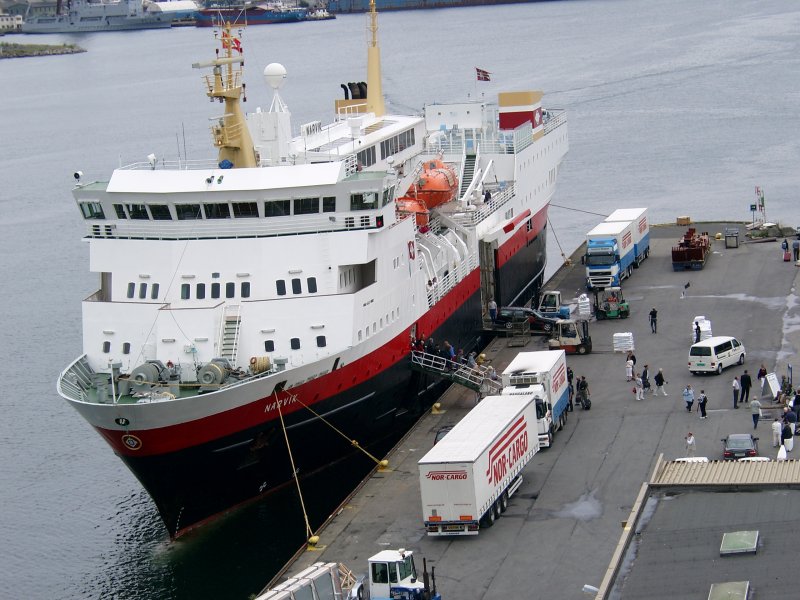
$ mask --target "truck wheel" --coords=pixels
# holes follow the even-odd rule
[[[499,519],[501,515],[501,509],[499,503],[499,499],[493,504],[492,509],[491,509],[494,515],[495,520]]]
[[[363,587],[359,587],[357,593],[357,599],[360,600],[364,600],[364,591]]]
[[[505,328],[511,330],[513,326],[513,323],[510,321],[509,321],[505,323]]]
[[[552,324],[548,323],[545,323],[543,326],[543,330],[546,332],[551,332],[553,328]]]
[[[480,526],[484,528],[489,528],[495,523],[495,519],[494,504],[487,512],[480,521]]]
[[[505,513],[508,507],[508,503],[509,499],[507,491],[504,491],[498,501],[499,503],[501,513]]]
[[[579,345],[577,348],[577,352],[579,355],[583,355],[587,354],[587,350],[585,346],[583,345]]]

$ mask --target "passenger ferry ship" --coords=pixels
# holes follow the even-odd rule
[[[226,26],[216,58],[192,66],[212,70],[205,78],[207,96],[225,105],[210,128],[218,159],[204,163],[163,161],[156,157],[115,170],[109,181],[87,181],[79,171],[73,194],[85,220],[91,270],[99,275],[100,288],[82,302],[84,354],[62,371],[57,391],[101,434],[151,494],[172,538],[239,503],[265,494],[354,451],[349,437],[365,447],[409,427],[443,388],[410,368],[412,341],[431,337],[471,351],[482,344],[482,309],[491,297],[501,304],[523,303],[538,291],[544,273],[547,209],[568,144],[565,113],[541,108],[541,92],[501,92],[496,105],[481,101],[428,105],[421,116],[387,115],[382,95],[375,5],[368,17],[368,82],[346,86],[333,123],[308,122],[291,138],[290,112],[279,94],[287,70],[273,62],[263,72],[274,94],[269,108],[245,115],[241,108],[243,55],[239,36]]]

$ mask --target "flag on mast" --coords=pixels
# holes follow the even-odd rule
[[[485,70],[476,67],[477,81],[490,81],[490,75],[491,73]]]

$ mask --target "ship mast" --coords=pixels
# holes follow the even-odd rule
[[[217,99],[225,105],[224,113],[211,128],[215,146],[219,147],[218,164],[238,168],[249,168],[257,166],[255,150],[240,103],[244,90],[242,79],[243,58],[240,38],[231,33],[231,23],[225,22],[222,35],[223,56],[208,62],[192,64],[192,68],[202,68],[213,67],[212,74],[204,76],[207,88],[207,94],[212,100]]]
[[[370,36],[370,41],[368,47],[367,80],[367,112],[372,112],[378,117],[382,117],[385,113],[384,100],[382,92],[382,87],[380,57],[380,49],[378,43],[378,24],[375,0],[370,0],[370,7],[368,29]]]

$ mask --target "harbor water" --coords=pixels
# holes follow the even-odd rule
[[[70,194],[75,170],[89,179],[105,179],[116,166],[156,157],[202,159],[214,156],[207,124],[221,109],[205,99],[200,74],[190,64],[212,58],[211,30],[183,29],[78,35],[14,36],[10,42],[75,43],[87,49],[83,54],[0,61],[0,112],[2,300],[0,422],[0,596],[10,598],[245,598],[259,591],[306,538],[305,525],[295,489],[288,488],[171,543],[147,494],[105,443],[54,391],[57,374],[81,352],[81,301],[98,287],[98,276],[89,273],[84,224]],[[496,95],[497,91],[542,89],[545,105],[568,110],[571,150],[562,166],[550,216],[548,274],[580,243],[585,232],[616,208],[647,206],[655,224],[686,214],[695,220],[751,220],[755,185],[764,188],[768,221],[800,226],[796,197],[800,186],[800,115],[795,107],[800,99],[800,5],[790,0],[674,0],[580,0],[387,13],[380,16],[383,86],[389,110],[419,112],[425,103]],[[342,82],[365,80],[365,16],[341,15],[336,20],[249,28],[245,33],[247,110],[269,106],[271,96],[260,74],[266,63],[281,62],[289,77],[279,93],[293,113],[294,134],[301,123],[331,120]],[[303,487],[313,528],[319,525],[370,466],[358,458],[308,480]],[[490,71],[490,82],[475,82],[475,67]]]

